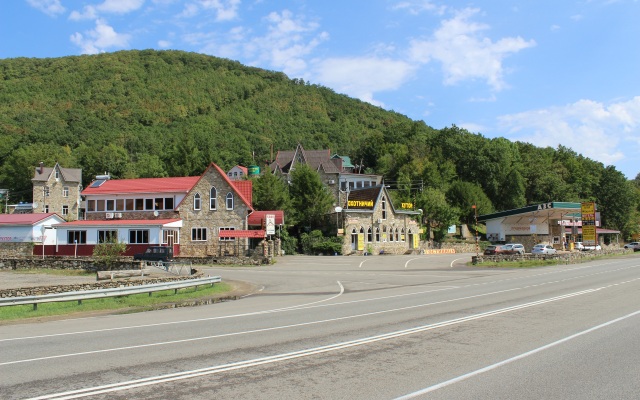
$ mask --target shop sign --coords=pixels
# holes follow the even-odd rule
[[[373,200],[349,200],[348,203],[348,207],[361,208],[373,208],[374,204]]]
[[[404,209],[413,209],[413,203],[401,203],[401,208]]]

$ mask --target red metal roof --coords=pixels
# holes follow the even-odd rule
[[[219,232],[219,238],[266,238],[266,230],[223,230]]]
[[[284,221],[284,212],[281,210],[274,211],[255,211],[248,216],[248,225],[257,226],[262,226],[264,220],[266,223],[266,215],[271,214],[275,215],[275,225],[283,225]]]
[[[240,192],[249,202],[251,206],[252,203],[252,181],[250,180],[235,180],[237,181],[232,181],[233,184],[238,192]]]
[[[62,220],[62,218],[55,213],[31,213],[27,214],[0,214],[0,225],[34,225],[39,222],[45,219],[55,215]]]
[[[81,220],[63,223],[56,225],[58,227],[81,226],[116,226],[120,225],[129,226],[160,226],[171,223],[181,221],[181,219],[151,219],[149,220]]]
[[[83,190],[81,194],[86,195],[114,194],[137,193],[165,193],[176,192],[187,193],[196,183],[200,177],[197,176],[193,177],[179,177],[157,178],[118,179],[108,180],[98,187],[92,188],[91,185]]]

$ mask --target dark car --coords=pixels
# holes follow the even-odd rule
[[[504,254],[504,246],[500,245],[488,245],[484,252],[485,255],[495,255]]]
[[[166,246],[149,246],[144,253],[139,253],[134,255],[134,260],[147,261],[158,261],[167,262],[173,260],[173,251],[172,247]]]

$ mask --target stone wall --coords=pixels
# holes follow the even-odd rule
[[[481,254],[477,257],[473,256],[471,261],[475,264],[481,264],[484,262],[492,262],[519,261],[542,260],[557,260],[569,264],[574,263],[604,255],[621,254],[633,253],[633,250],[616,247],[609,247],[599,251],[564,251],[553,254],[535,254],[513,255],[485,255]]]
[[[3,258],[14,258],[29,257],[33,255],[34,243],[24,243],[10,242],[0,243],[0,256]],[[1,258],[0,262],[2,262]]]
[[[98,264],[90,257],[84,258],[78,258],[55,256],[48,256],[44,258],[33,256],[28,257],[14,257],[16,258],[3,257],[0,261],[0,270],[33,269],[66,269],[91,271],[108,270],[121,270],[140,269],[140,261],[133,261],[130,257],[117,260],[110,268],[106,268],[106,266]]]

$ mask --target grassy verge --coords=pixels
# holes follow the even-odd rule
[[[200,286],[197,291],[195,287],[178,290],[178,294],[174,294],[174,290],[155,292],[150,296],[146,294],[140,294],[118,297],[84,300],[80,305],[75,301],[38,304],[37,310],[33,310],[33,305],[8,306],[0,307],[0,321],[6,321],[22,319],[45,317],[110,310],[120,312],[133,312],[146,311],[158,308],[168,303],[178,303],[214,297],[231,291],[232,286],[223,282],[211,286]]]

